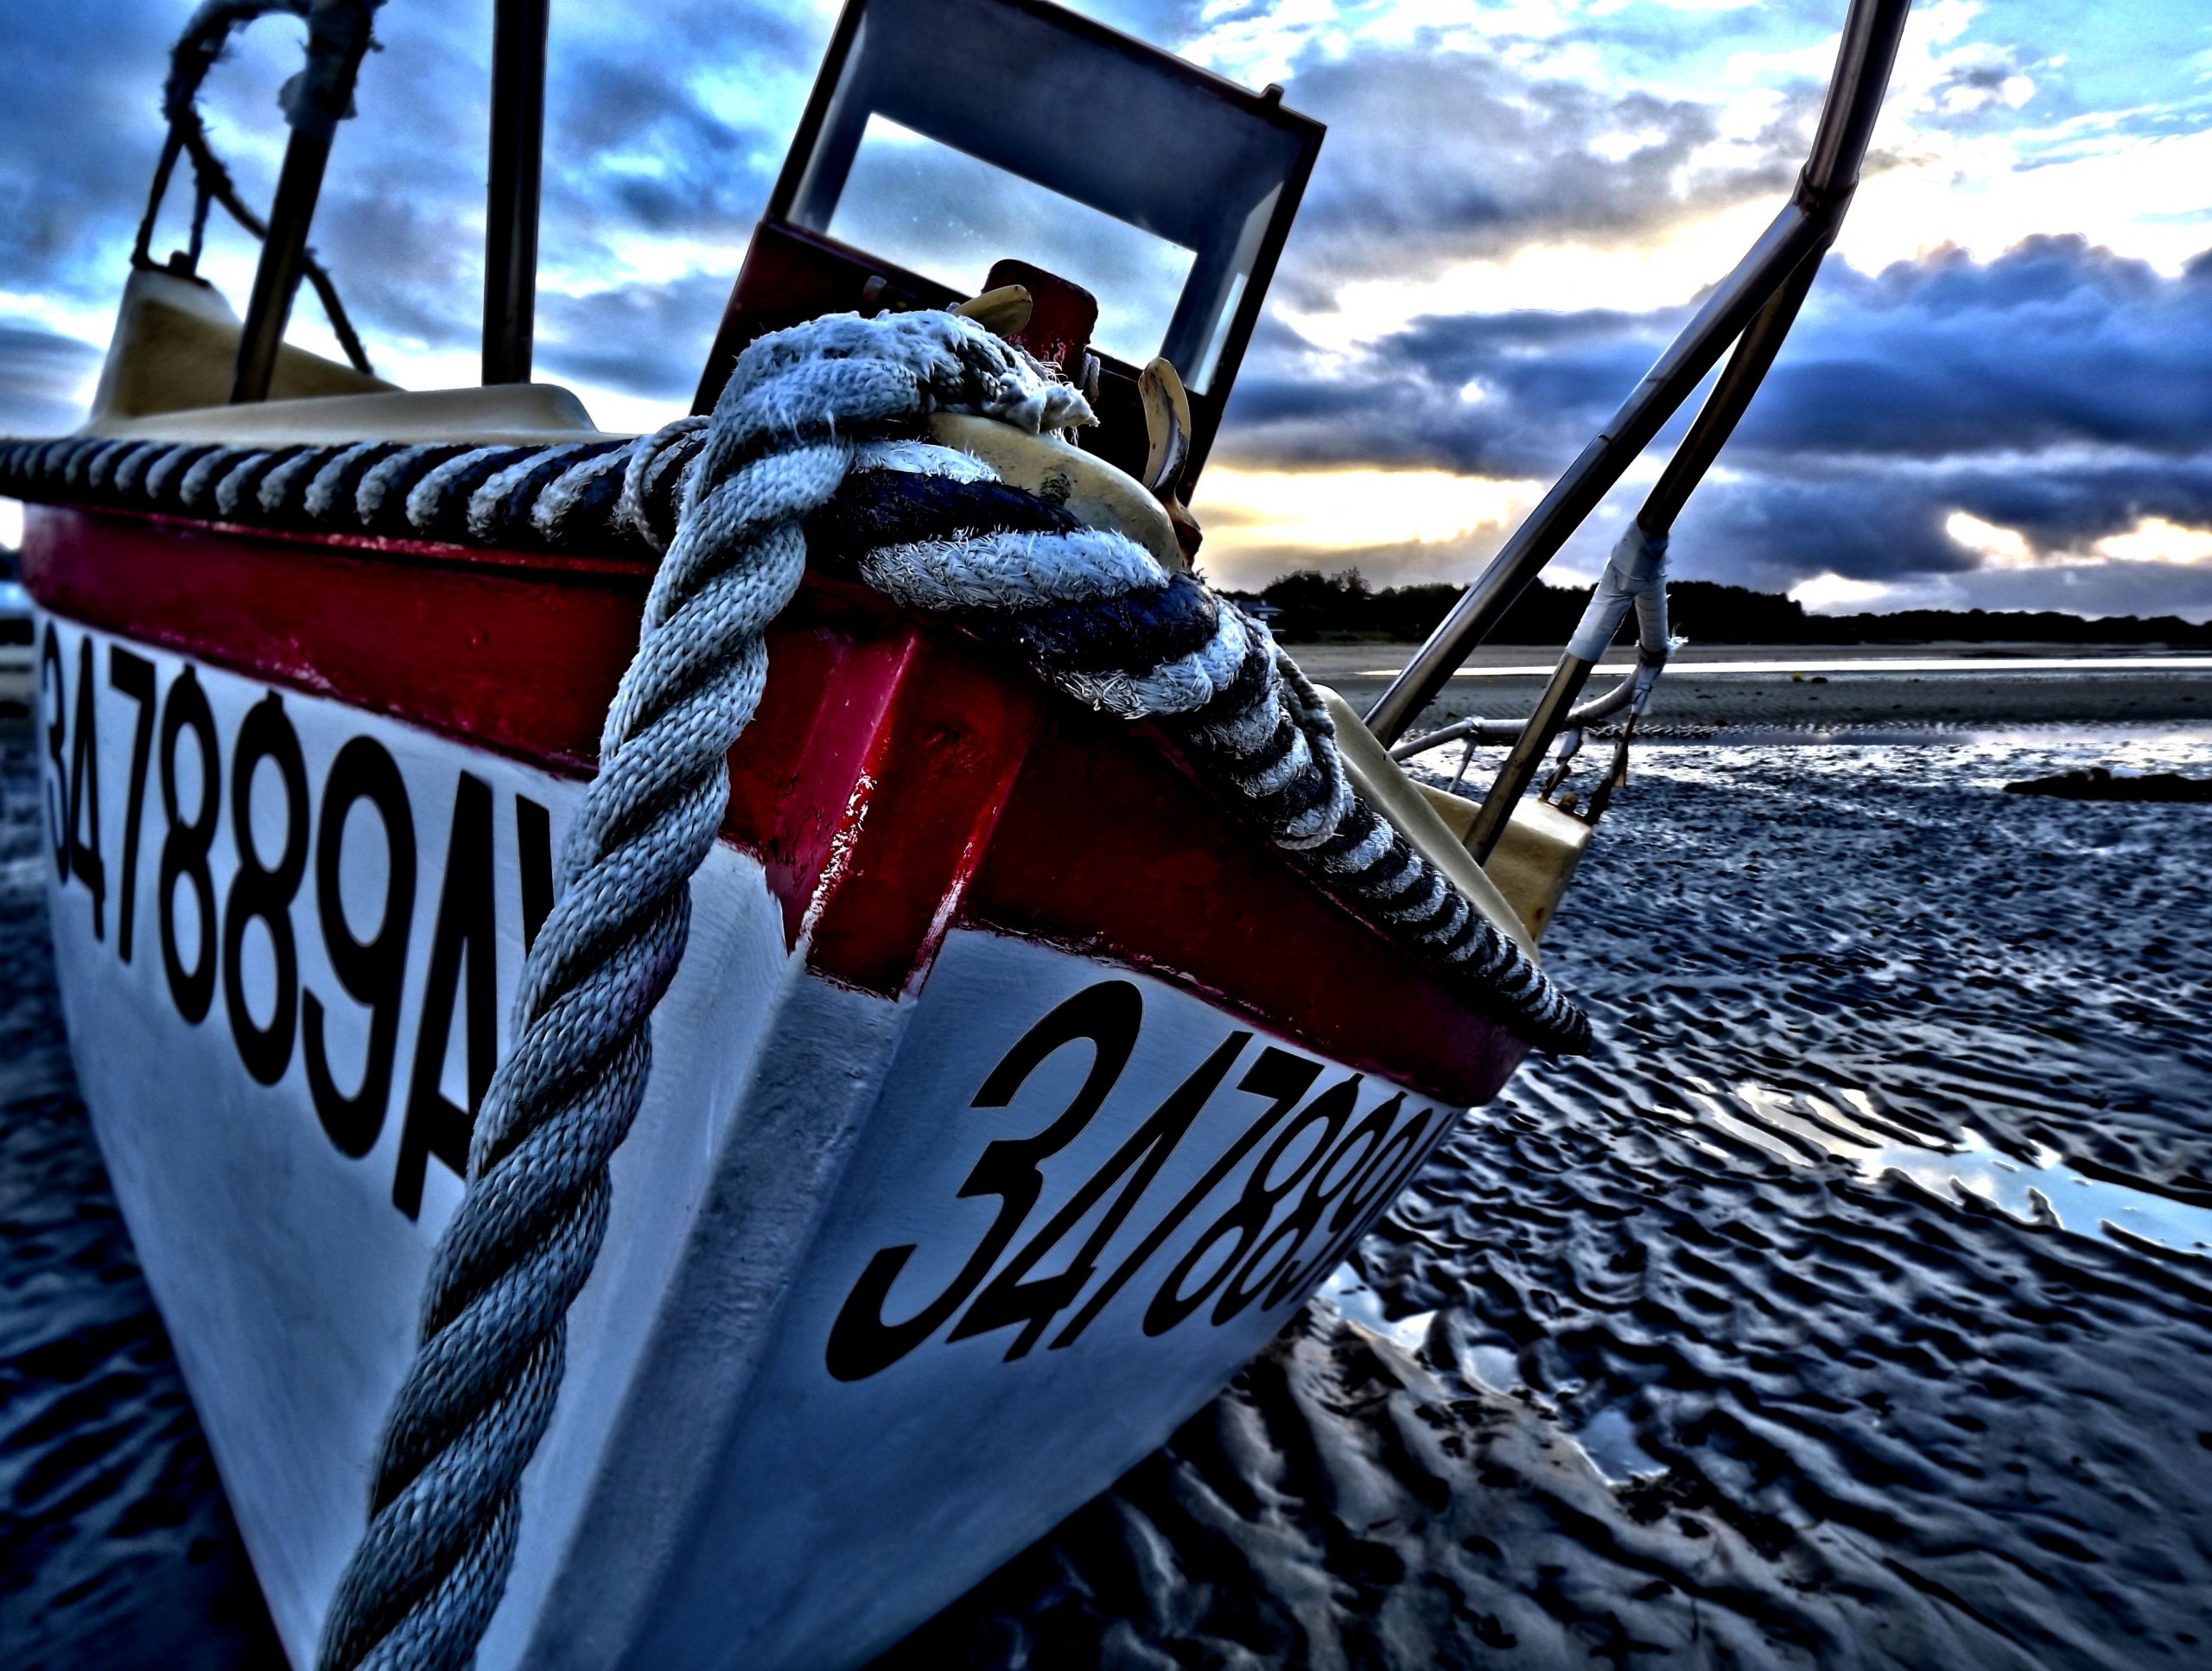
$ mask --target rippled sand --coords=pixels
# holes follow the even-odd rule
[[[2206,1666],[2212,1649],[2212,809],[2061,805],[2001,794],[2006,777],[2101,760],[2149,770],[2212,762],[2212,736],[2171,730],[2152,746],[2037,737],[1887,747],[1664,746],[1648,748],[1554,933],[1551,967],[1594,1011],[1601,1044],[1587,1062],[1533,1065],[1496,1108],[1475,1117],[1359,1256],[1349,1311],[1397,1318],[1403,1350],[1315,1306],[1173,1443],[883,1661],[884,1666],[1667,1665]]]
[[[1497,1106],[1474,1117],[1334,1287],[1167,1446],[880,1662],[882,1668],[1880,1664],[1926,1667],[2212,1665],[2212,808],[2057,803],[2000,793],[2004,780],[2092,764],[2204,772],[2212,734],[2165,727],[2132,744],[2050,733],[1897,746],[1664,745],[1646,748],[1548,948],[1554,971],[1591,1004],[1601,1043],[1586,1062],[1533,1064]],[[41,855],[26,729],[0,725],[8,795],[0,836],[0,1177],[9,1238],[0,1313],[0,1664],[237,1663],[255,1642],[254,1603],[200,1439],[107,1198],[57,1039],[38,914]]]

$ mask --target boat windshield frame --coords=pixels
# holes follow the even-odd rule
[[[1028,181],[1192,254],[1192,264],[1162,341],[1154,346],[1216,413],[1234,382],[1321,144],[1324,125],[1282,105],[1279,86],[1256,93],[1046,0],[851,0],[841,16],[764,218],[825,239],[870,118],[876,116],[1011,176]]]

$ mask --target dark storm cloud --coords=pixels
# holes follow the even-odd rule
[[[78,6],[21,5],[10,9],[5,51],[0,53],[0,221],[9,231],[0,241],[0,289],[46,292],[78,265],[86,242],[134,222],[159,139],[157,106],[167,47],[182,13],[143,2],[100,9],[95,19]]]
[[[545,295],[539,300],[537,359],[545,374],[648,397],[688,402],[707,357],[729,289],[719,276],[696,275],[665,284],[623,286],[582,296]]]
[[[1643,93],[1611,94],[1562,80],[1535,80],[1492,55],[1408,51],[1365,54],[1301,68],[1293,84],[1293,103],[1331,125],[1287,257],[1289,283],[1311,286],[1326,276],[1503,254],[1536,238],[1626,238],[1706,207],[1787,192],[1804,149],[1819,91],[1808,81],[1735,164],[1686,174],[1694,153],[1718,137],[1711,107]],[[1635,144],[1622,156],[1616,141]]]
[[[2071,445],[2130,447],[2180,457],[2196,454],[2212,437],[2212,259],[2201,258],[2175,281],[2072,237],[2033,238],[1985,266],[1953,250],[1866,278],[1844,270],[1827,275],[1771,390],[1753,410],[1740,438],[1745,448],[1781,454],[1813,450],[1916,456]]]
[[[1438,467],[1491,475],[1555,474],[1626,396],[1688,313],[1643,315],[1598,310],[1569,315],[1523,310],[1503,314],[1423,318],[1380,340],[1351,365],[1332,365],[1327,377],[1315,375],[1313,358],[1288,329],[1270,335],[1243,374],[1224,425],[1224,455],[1294,466],[1357,462]]]
[[[0,435],[46,435],[67,432],[83,420],[85,385],[99,367],[99,355],[84,343],[33,327],[0,323]]]
[[[582,35],[555,64],[549,89],[549,221],[558,214],[585,226],[737,238],[741,243],[764,202],[814,66],[827,40],[827,26],[810,15],[804,24],[760,8],[693,3],[677,10],[649,29],[596,29]],[[788,109],[772,98],[757,121],[732,120],[715,112],[691,84],[698,72],[717,69],[789,92]]]
[[[2066,447],[2126,448],[2187,458],[2212,439],[2212,255],[2173,278],[2070,237],[2032,238],[1987,264],[1949,250],[1867,276],[1833,263],[1732,446],[1731,462],[1829,454],[1916,459]],[[1382,340],[1333,387],[1317,388],[1303,367],[1303,345],[1287,330],[1272,334],[1236,408],[1245,449],[1310,462],[1379,438],[1381,454],[1521,473],[1573,451],[1608,417],[1690,314],[1681,308],[1646,315],[1599,311],[1427,316]]]
[[[1685,547],[1708,564],[1728,561],[1744,573],[1783,585],[1827,569],[1857,580],[1885,581],[1916,573],[1955,574],[1974,569],[1980,560],[1943,531],[1946,518],[1961,510],[1984,522],[2018,530],[2037,545],[2054,550],[2084,550],[2098,538],[2150,517],[2196,526],[2212,522],[2212,456],[2184,462],[2140,458],[2072,464],[2057,460],[1953,462],[1936,467],[1842,469],[1816,473],[1746,475],[1707,486],[1682,522]]]
[[[2212,524],[2212,255],[2172,278],[2070,237],[2035,238],[1986,264],[1949,250],[1870,276],[1834,266],[1724,458],[1727,476],[1705,486],[1680,524],[1686,572],[1780,588],[1826,571],[1869,581],[1966,573],[1982,560],[1944,531],[1956,511],[2019,532],[2039,550],[2080,552],[2148,517],[2198,527]],[[1687,308],[1653,315],[1521,313],[1418,319],[1326,379],[1310,375],[1307,348],[1287,330],[1270,333],[1238,395],[1220,456],[1246,464],[1422,464],[1494,476],[1554,477],[1605,423],[1687,315]],[[2170,584],[2212,609],[2212,577],[2165,569]],[[2132,595],[2151,583],[2139,576],[2112,581]],[[1617,493],[1612,527],[1635,501]],[[1981,575],[1978,587],[2032,588]]]
[[[2044,461],[2000,467],[1961,465],[1926,472],[1861,470],[1821,477],[1751,476],[1707,485],[1682,518],[1674,548],[1682,574],[1782,591],[1819,573],[1914,589],[1898,600],[1994,608],[2056,608],[2093,614],[2178,614],[2195,619],[2212,618],[2212,565],[2094,561],[1990,568],[1944,532],[1943,522],[1955,510],[2021,532],[2045,549],[2086,552],[2096,538],[2152,517],[2197,526],[2212,520],[2212,460],[2179,465],[2163,460],[2070,467]]]

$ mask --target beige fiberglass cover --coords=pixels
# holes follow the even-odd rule
[[[267,402],[227,404],[240,329],[237,317],[218,291],[200,281],[144,268],[130,275],[89,421],[82,433],[161,440],[324,444],[375,439],[410,442],[473,441],[489,444],[577,440],[595,434],[589,415],[572,393],[552,385],[524,384],[411,392],[289,345],[280,348]]]
[[[226,403],[240,326],[221,295],[200,282],[153,270],[138,270],[129,280],[114,340],[85,434],[181,442],[337,445],[368,440],[522,445],[585,440],[599,435],[588,411],[572,392],[551,384],[512,384],[420,391],[404,391],[295,347],[282,349],[269,401],[238,405]],[[1166,513],[1156,499],[1125,473],[1071,447],[989,419],[941,414],[931,421],[931,438],[981,459],[1008,482],[1064,506],[1086,526],[1115,528],[1135,539],[1173,570],[1188,566]]]
[[[1419,786],[1409,778],[1344,700],[1327,687],[1317,687],[1325,700],[1337,728],[1339,751],[1356,788],[1497,928],[1534,957],[1536,944],[1520,912],[1475,860]]]

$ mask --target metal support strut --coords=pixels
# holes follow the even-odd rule
[[[1739,420],[1781,346],[1849,206],[1910,6],[1910,0],[1853,0],[1811,150],[1789,204],[1661,357],[1603,432],[1589,443],[1368,713],[1367,724],[1386,747],[1395,743],[1734,341],[1730,363],[1635,520],[1646,537],[1662,539]],[[1470,832],[1468,845],[1478,861],[1486,858],[1552,741],[1564,726],[1598,718],[1627,705],[1630,683],[1580,709],[1573,706],[1595,665],[1595,658],[1563,657],[1532,718],[1523,726]],[[1448,727],[1423,742],[1478,732]]]
[[[307,260],[307,240],[338,122],[349,116],[359,67],[372,44],[371,18],[383,0],[315,0],[308,14],[307,63],[286,85],[279,98],[291,131],[238,347],[231,398],[233,403],[259,402],[267,396],[294,297]]]
[[[498,0],[494,25],[482,337],[483,384],[527,383],[531,376],[550,0]]]

